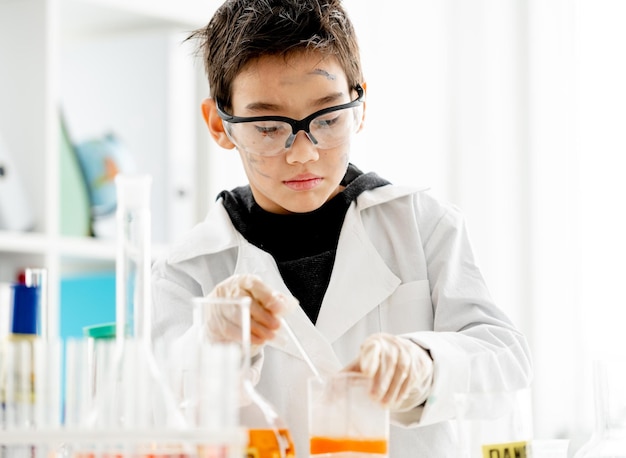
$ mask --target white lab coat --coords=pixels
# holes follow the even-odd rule
[[[493,303],[473,256],[463,219],[455,207],[441,204],[426,192],[389,185],[363,192],[348,209],[340,236],[332,275],[316,324],[312,324],[301,308],[288,315],[286,319],[322,373],[337,371],[355,358],[364,339],[372,333],[383,332],[406,336],[430,351],[434,364],[434,380],[431,394],[425,405],[406,413],[392,415],[390,458],[455,456],[454,409],[453,394],[457,392],[516,389],[529,386],[531,377],[530,356],[525,338]],[[272,257],[246,241],[234,228],[223,206],[218,202],[203,221],[153,269],[153,339],[171,342],[180,341],[192,322],[191,297],[208,294],[218,282],[233,274],[254,272],[277,290],[288,292]],[[261,372],[257,390],[270,401],[286,421],[294,438],[297,456],[308,456],[306,381],[312,374],[294,345],[288,339],[278,339],[265,346],[254,367]]]

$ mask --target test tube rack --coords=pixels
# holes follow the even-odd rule
[[[246,445],[247,432],[232,420],[236,405],[214,403],[204,405],[214,409],[209,422],[202,422],[187,412],[176,404],[164,404],[163,400],[171,396],[175,400],[169,379],[156,367],[148,368],[151,356],[146,357],[142,344],[132,341],[125,341],[122,359],[114,341],[99,347],[102,351],[94,352],[93,342],[88,339],[79,339],[63,344],[54,338],[31,342],[4,342],[0,354],[0,458],[241,458]],[[220,418],[229,419],[220,425]],[[158,417],[165,417],[158,421],[150,421]],[[217,377],[220,371],[213,371]]]

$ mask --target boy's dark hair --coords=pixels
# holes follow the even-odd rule
[[[363,80],[358,43],[353,26],[340,0],[226,0],[216,12],[206,27],[194,31],[188,38],[198,40],[198,52],[202,55],[209,83],[211,97],[221,102],[224,107],[230,107],[232,82],[248,63],[262,56],[273,55],[288,57],[291,53],[311,50],[336,57],[346,74],[349,86],[354,87]]]

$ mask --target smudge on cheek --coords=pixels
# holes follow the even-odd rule
[[[266,164],[266,159],[261,157],[257,155],[253,155],[249,153],[245,152],[243,155],[249,169],[251,173],[262,176],[268,179],[270,176],[262,170]]]
[[[333,152],[335,156],[334,155],[334,160],[333,160],[337,167],[347,167],[350,158],[349,151],[344,151],[338,152],[340,151],[337,151]]]

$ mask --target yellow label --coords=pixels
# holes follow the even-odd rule
[[[527,458],[526,450],[527,442],[525,441],[521,441],[519,442],[504,443],[484,445],[482,447],[482,454],[483,458]]]

